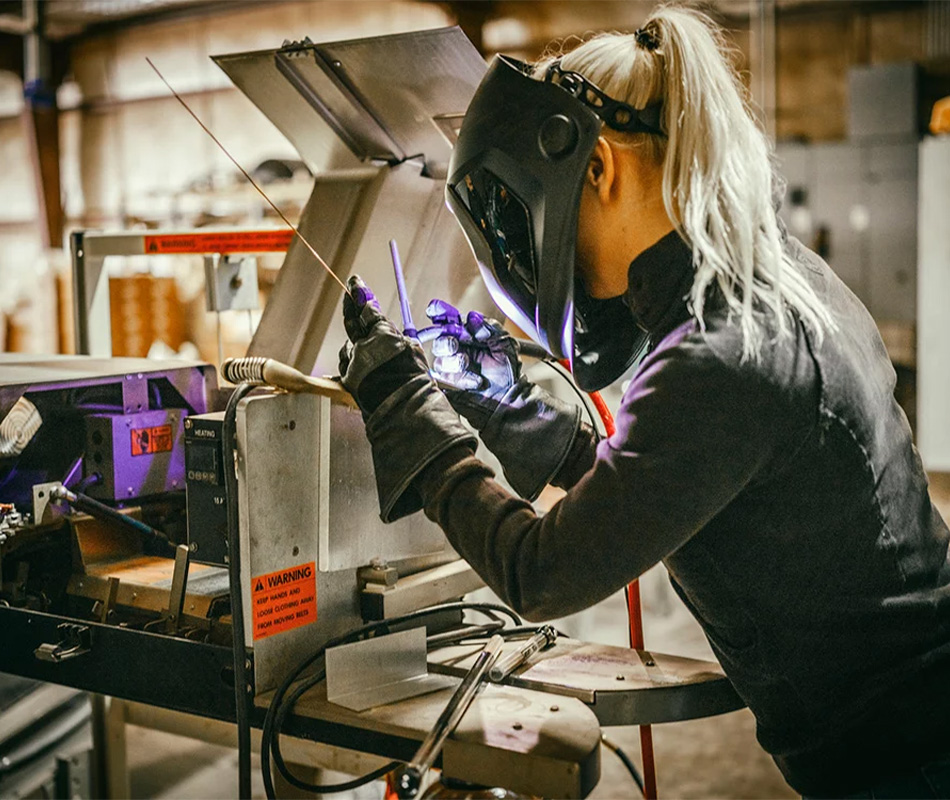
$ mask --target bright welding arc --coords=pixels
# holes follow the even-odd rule
[[[298,229],[283,213],[258,185],[252,177],[238,162],[174,89],[150,59],[146,57],[146,61],[173,95],[204,131],[239,170],[248,181],[308,249],[319,263],[326,271],[343,289],[346,294],[350,294],[346,286]]]

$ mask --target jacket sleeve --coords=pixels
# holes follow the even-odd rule
[[[593,465],[596,455],[596,447],[599,437],[592,427],[582,422],[563,464],[551,480],[551,485],[567,490],[574,486]]]
[[[491,470],[461,448],[445,454],[424,472],[419,483],[427,515],[441,526],[454,547],[498,595],[528,619],[554,618],[581,610],[609,596],[685,543],[749,484],[771,459],[782,429],[782,392],[757,370],[743,367],[737,359],[723,359],[707,346],[700,333],[683,327],[647,357],[628,389],[618,415],[616,435],[598,444],[593,465],[549,512],[540,518],[528,503],[510,494],[493,481]]]

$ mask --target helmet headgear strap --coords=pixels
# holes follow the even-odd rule
[[[569,93],[597,114],[607,126],[619,132],[632,133],[650,133],[665,136],[660,126],[662,103],[651,104],[642,109],[636,109],[630,105],[612,98],[579,73],[562,69],[560,59],[552,61],[545,74],[544,81],[558,86]]]

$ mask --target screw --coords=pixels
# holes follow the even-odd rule
[[[191,429],[193,424],[191,420],[187,418],[184,422],[184,427],[187,429]]]
[[[619,681],[623,681],[625,680],[625,676],[621,674],[617,674],[619,675],[616,675],[616,680]]]
[[[291,431],[295,430],[296,426],[296,421],[292,420],[288,423],[288,427]]]
[[[198,551],[198,543],[196,542],[191,542],[189,545],[189,550],[194,553]]]
[[[553,712],[558,712],[559,710],[559,706],[557,705],[553,705],[550,707],[550,711]]]
[[[230,281],[230,285],[231,289],[236,290],[240,288],[243,284],[243,279],[237,274],[235,274]]]
[[[649,667],[655,667],[656,665],[655,661],[652,659],[648,659],[644,662],[644,666]]]
[[[523,726],[520,722],[515,722],[512,726],[514,730],[518,731],[522,730]]]

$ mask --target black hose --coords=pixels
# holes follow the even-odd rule
[[[243,800],[251,800],[250,686],[247,673],[247,655],[245,639],[241,577],[241,549],[240,545],[237,479],[235,468],[236,416],[238,403],[255,388],[248,384],[241,384],[234,391],[228,401],[223,422],[222,441],[227,516],[229,589],[230,593],[234,679],[235,712],[238,736],[239,798]]]
[[[74,492],[63,487],[55,496],[61,496],[70,506],[98,519],[109,521],[134,530],[159,543],[165,547],[175,549],[166,534],[132,517],[122,513],[82,493]],[[50,493],[56,493],[55,489]]]
[[[645,797],[645,789],[643,779],[638,769],[630,757],[616,744],[602,734],[601,738],[604,745],[609,749],[614,752],[626,768],[639,788],[641,794]]]
[[[321,669],[297,687],[285,701],[285,697],[292,684],[324,655],[327,649],[343,644],[356,641],[391,627],[445,612],[470,610],[486,613],[494,617],[495,612],[508,616],[518,627],[522,624],[520,617],[507,607],[493,603],[478,603],[454,602],[422,609],[389,619],[371,622],[348,633],[332,639],[295,667],[285,678],[274,694],[265,716],[262,733],[261,752],[261,767],[266,796],[272,800],[276,797],[271,769],[271,758],[284,779],[293,786],[307,791],[327,793],[327,789],[300,780],[289,771],[280,752],[280,734],[284,721],[296,702],[305,692],[324,679],[325,671]]]

